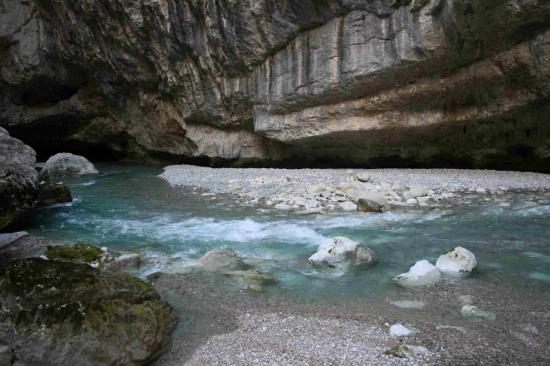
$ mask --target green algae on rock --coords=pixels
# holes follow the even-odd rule
[[[45,254],[48,259],[52,260],[67,261],[83,263],[91,263],[100,259],[102,251],[100,247],[84,243],[77,243],[79,244],[71,245],[49,246],[46,250]]]
[[[39,206],[49,206],[58,203],[63,203],[72,202],[73,199],[70,191],[68,187],[62,183],[52,184],[50,183],[40,184],[38,196]]]
[[[0,301],[3,310],[0,315],[0,342],[11,344],[12,359],[23,363],[49,365],[111,365],[115,364],[140,365],[150,361],[167,343],[176,318],[170,306],[162,300],[150,284],[126,274],[101,271],[85,264],[33,258],[15,261],[0,269]]]

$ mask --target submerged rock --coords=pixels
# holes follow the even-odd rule
[[[9,136],[9,132],[5,129],[1,127],[0,128],[0,135],[5,135]]]
[[[229,248],[225,248],[217,248],[210,250],[203,255],[199,260],[200,265],[207,269],[214,270],[239,270],[248,269],[250,266],[243,262],[242,260],[233,249]]]
[[[422,346],[410,345],[404,344],[400,344],[383,353],[392,357],[404,358],[413,358],[430,353],[428,349]]]
[[[176,320],[173,310],[159,296],[151,285],[141,280],[122,273],[104,272],[84,264],[34,258],[15,261],[0,269],[0,296],[3,310],[0,314],[0,339],[11,345],[10,357],[13,362],[37,365],[139,365],[147,363],[167,344],[170,332]]]
[[[264,287],[258,284],[250,284],[246,286],[246,290],[247,290],[254,293],[262,293],[265,291]]]
[[[48,206],[59,203],[63,203],[72,202],[73,199],[70,191],[68,187],[61,183],[52,184],[45,182],[40,184],[39,189],[38,200],[40,206]]]
[[[327,240],[320,245],[317,252],[308,258],[310,263],[316,266],[324,266],[332,268],[339,268],[346,269],[349,265],[360,266],[368,266],[374,264],[376,260],[374,253],[368,248],[350,239],[343,237],[336,237]]]
[[[135,253],[128,253],[116,251],[105,247],[101,248],[94,245],[83,243],[79,243],[74,245],[66,245],[48,246],[45,252],[45,256],[51,260],[66,261],[78,263],[84,263],[103,270],[112,271],[128,271],[137,268],[141,263],[141,257]]]
[[[523,332],[528,333],[534,335],[538,335],[539,333],[538,328],[532,324],[528,323],[523,323],[525,324],[520,324],[519,327]]]
[[[442,255],[437,259],[436,266],[440,271],[446,274],[457,276],[465,276],[471,273],[475,269],[477,265],[477,261],[475,255],[470,251],[462,247],[457,247],[452,250]]]
[[[481,309],[476,306],[470,305],[464,305],[460,310],[461,315],[465,318],[467,319],[476,320],[494,320],[496,319],[496,315],[492,312]]]
[[[92,163],[82,156],[76,155],[69,153],[58,153],[48,159],[40,173],[40,179],[49,179],[57,177],[76,177],[84,175],[98,174],[98,171]]]
[[[440,271],[427,260],[420,260],[413,265],[408,272],[399,275],[393,278],[393,281],[402,286],[407,287],[415,287],[431,285],[439,281],[441,277]]]
[[[0,134],[0,232],[5,231],[12,227],[16,226],[24,220],[36,206],[37,186],[37,173],[34,167],[36,160],[36,155],[34,150],[19,140],[13,138],[6,134]]]
[[[415,309],[419,310],[424,308],[425,306],[425,302],[421,301],[413,300],[400,300],[396,301],[391,301],[390,303],[395,306],[404,309]]]

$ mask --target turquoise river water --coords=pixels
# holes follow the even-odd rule
[[[283,212],[259,212],[257,208],[235,206],[229,198],[212,200],[183,189],[173,188],[156,176],[163,170],[159,167],[105,164],[99,166],[101,175],[67,181],[75,199],[72,204],[58,205],[40,210],[27,230],[34,234],[65,242],[86,242],[141,253],[146,259],[138,274],[143,275],[158,271],[177,271],[190,264],[210,249],[224,245],[234,248],[240,255],[257,263],[260,269],[271,273],[277,278],[277,287],[291,293],[339,296],[346,294],[365,296],[391,287],[391,277],[408,270],[416,260],[427,259],[433,263],[443,251],[458,244],[476,253],[479,265],[475,278],[514,282],[521,286],[527,285],[550,290],[550,193],[516,193],[493,199],[474,199],[473,203],[432,208],[401,209],[381,214],[351,213],[338,212],[324,215],[306,216]],[[306,261],[323,239],[334,236],[345,236],[371,246],[381,261],[369,270],[340,276],[315,270]],[[502,205],[502,200],[509,202],[510,206]]]

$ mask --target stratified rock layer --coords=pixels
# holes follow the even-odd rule
[[[550,127],[546,122],[550,112],[550,3],[542,0],[349,0],[339,1],[287,0],[251,0],[233,1],[193,0],[35,1],[7,0],[0,10],[0,124],[47,156],[61,149],[92,157],[109,156],[148,159],[170,159],[217,163],[354,164],[372,166],[439,166],[512,168],[550,171]]]

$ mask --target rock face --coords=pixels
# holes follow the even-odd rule
[[[0,124],[45,155],[63,150],[94,155],[124,156],[145,159],[175,158],[215,163],[292,162],[302,165],[321,163],[379,166],[443,165],[550,170],[548,147],[550,129],[544,118],[550,111],[550,4],[546,1],[486,0],[362,1],[265,0],[251,1],[177,0],[139,1],[40,1],[8,0],[0,12]]]
[[[374,253],[368,248],[359,244],[359,243],[344,237],[335,237],[323,242],[319,247],[317,252],[308,259],[311,264],[318,266],[325,266],[331,268],[347,269],[350,265],[362,267],[368,266],[374,264],[376,260]]]
[[[437,259],[436,266],[442,273],[448,274],[454,276],[465,276],[471,273],[477,267],[477,261],[475,255],[470,251],[462,247],[457,247],[452,250],[442,255]]]
[[[53,261],[34,258],[15,261],[0,269],[0,299],[3,311],[0,315],[0,344],[10,345],[11,360],[14,364],[37,365],[140,365],[150,361],[166,343],[175,320],[174,312],[158,295],[150,284],[125,274],[100,271],[84,264]]]
[[[91,162],[82,156],[76,155],[69,153],[58,153],[47,160],[40,172],[40,179],[50,179],[58,177],[75,177],[93,174],[98,174],[98,171]]]
[[[35,207],[38,192],[37,185],[37,174],[35,169],[36,157],[34,150],[20,141],[5,134],[0,134],[0,232],[7,230],[11,226],[16,225]]]

